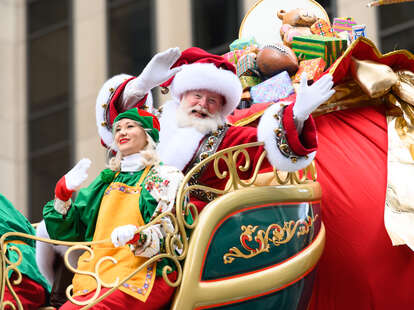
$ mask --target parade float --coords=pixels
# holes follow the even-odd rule
[[[326,240],[338,227],[330,211],[326,212],[323,197],[332,193],[332,184],[326,181],[329,172],[337,175],[337,182],[345,187],[349,178],[359,178],[352,170],[336,171],[320,162],[330,162],[326,155],[332,153],[332,146],[327,147],[329,138],[322,129],[320,141],[320,156],[317,161],[302,171],[287,173],[276,171],[263,173],[258,165],[251,180],[242,180],[239,175],[250,167],[251,163],[247,149],[261,143],[242,145],[224,150],[205,158],[186,174],[177,196],[175,213],[162,214],[139,230],[159,222],[162,217],[170,217],[175,231],[167,235],[164,252],[153,257],[127,278],[105,283],[99,276],[99,267],[104,264],[117,264],[114,258],[106,257],[98,262],[94,273],[88,275],[96,281],[97,291],[95,297],[81,303],[73,299],[70,285],[66,289],[67,298],[85,309],[92,307],[123,284],[136,273],[161,259],[167,259],[177,270],[177,278],[174,282],[167,277],[168,265],[163,275],[166,282],[177,289],[170,309],[287,309],[296,310],[317,309],[318,290],[325,288],[316,275]],[[336,94],[313,114],[317,118],[335,112],[348,111],[356,108],[381,107],[387,117],[388,134],[385,149],[388,154],[388,167],[395,167],[395,173],[386,173],[379,185],[388,186],[386,201],[379,202],[385,212],[385,226],[394,245],[407,244],[413,249],[412,239],[404,227],[409,224],[413,208],[409,193],[401,180],[401,173],[410,173],[414,159],[413,122],[414,57],[409,51],[398,51],[382,54],[365,35],[365,27],[349,17],[337,18],[331,23],[324,9],[315,1],[287,1],[263,0],[257,2],[246,15],[240,27],[239,37],[224,56],[235,64],[244,92],[240,106],[227,120],[235,126],[254,126],[268,106],[286,98],[294,98],[299,74],[305,70],[311,82],[330,72],[334,78]],[[13,244],[14,240],[22,237],[58,245],[71,246],[65,255],[66,266],[74,273],[80,272],[70,262],[70,254],[77,249],[88,251],[93,257],[92,242],[65,242],[40,238],[17,232],[8,232],[0,237],[0,288],[1,308],[23,309],[14,289],[21,281],[19,266],[25,258]],[[209,165],[213,167],[217,178],[228,180],[225,190],[192,184],[192,178]],[[200,213],[186,198],[193,190],[217,197]],[[5,286],[13,293],[17,307],[8,302],[3,302]],[[332,265],[332,257],[329,246],[321,263]],[[111,289],[101,297],[96,297],[103,287]],[[17,273],[17,279],[10,281],[8,274]],[[190,223],[185,219],[190,212],[194,220]],[[321,117],[320,128],[329,120]],[[339,206],[342,201],[328,198]],[[322,268],[321,277],[330,271]],[[333,152],[333,156],[340,160],[340,154]],[[382,159],[385,172],[387,163]],[[364,160],[356,159],[351,165]],[[325,231],[326,221],[329,230]]]

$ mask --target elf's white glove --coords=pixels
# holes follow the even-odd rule
[[[145,96],[150,90],[166,81],[180,71],[182,67],[170,68],[178,59],[181,55],[181,52],[177,46],[176,48],[171,48],[163,52],[157,53],[150,61],[139,76],[135,79],[131,80],[125,87],[123,94],[123,101],[127,102],[131,100],[138,100]]]
[[[293,108],[293,113],[296,126],[299,133],[303,127],[303,123],[307,120],[310,114],[323,103],[329,99],[336,91],[332,89],[333,85],[333,78],[331,74],[327,74],[325,75],[310,86],[308,86],[307,81],[307,76],[305,72],[301,75],[301,79],[299,89],[297,93],[296,102]]]
[[[91,163],[91,160],[87,158],[82,158],[65,176],[66,185],[67,189],[74,191],[78,190],[83,182],[87,179],[88,175],[87,171],[90,167]]]
[[[125,245],[134,238],[138,230],[137,226],[131,224],[117,227],[112,231],[111,236],[111,240],[114,246],[117,247],[123,246]]]
[[[145,243],[141,246],[138,246],[135,250],[134,255],[149,258],[160,253],[161,247],[160,248],[161,240],[164,240],[160,224],[155,224],[145,229],[140,234],[145,235],[146,239]]]
[[[88,176],[87,171],[90,167],[91,163],[90,159],[83,158],[64,176],[57,182],[55,189],[55,201],[54,206],[57,211],[62,214],[66,214],[70,206],[70,199],[73,192],[79,189],[82,183],[86,180]]]

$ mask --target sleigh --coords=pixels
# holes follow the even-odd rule
[[[162,258],[167,258],[177,271],[177,278],[174,283],[168,278],[165,270],[164,279],[168,284],[177,288],[170,309],[219,309],[223,308],[240,309],[256,307],[260,309],[262,304],[279,309],[306,309],[310,298],[317,264],[323,250],[325,238],[325,230],[321,220],[321,189],[316,180],[315,170],[313,164],[303,171],[283,174],[277,171],[273,171],[272,185],[258,186],[258,179],[262,176],[260,167],[266,155],[264,151],[250,180],[241,180],[238,173],[249,168],[251,162],[246,149],[262,144],[258,142],[225,149],[203,160],[186,175],[177,195],[175,214],[163,213],[146,226],[159,222],[160,218],[166,216],[172,219],[176,232],[167,235],[165,251],[153,257],[125,279],[119,279],[113,283],[105,283],[99,278],[99,270],[90,276],[96,279],[98,293],[103,286],[111,288],[107,294],[82,303],[83,309],[87,309],[98,303],[111,292],[116,289],[141,269]],[[18,265],[25,259],[20,252],[18,261],[10,261],[5,254],[5,240],[17,237],[24,237],[54,244],[70,246],[65,255],[65,263],[69,269],[75,273],[80,271],[70,264],[68,258],[71,252],[77,249],[87,250],[92,254],[91,245],[100,242],[65,242],[40,238],[16,232],[9,232],[0,237],[1,257],[1,294],[2,310],[7,304],[14,309],[23,309],[18,296],[15,296],[17,308],[3,301],[5,286],[14,293],[14,288],[19,285],[18,281],[9,281],[7,274],[11,270],[19,275]],[[213,165],[217,177],[228,179],[227,186],[223,189],[187,184],[192,176],[209,164]],[[207,205],[200,214],[186,197],[194,190],[200,190],[218,196]],[[67,297],[74,303],[80,304],[72,298],[71,287],[67,288]],[[190,224],[185,220],[191,211],[194,221]],[[111,257],[103,258],[116,264],[116,260]],[[245,164],[237,167],[236,162],[240,162],[240,157]],[[41,309],[53,309],[48,307]]]

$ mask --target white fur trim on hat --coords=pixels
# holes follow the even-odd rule
[[[299,156],[295,164],[290,159],[286,157],[282,154],[277,146],[275,136],[274,130],[279,127],[280,121],[273,116],[278,113],[283,106],[279,103],[271,105],[267,108],[261,118],[257,128],[258,132],[258,140],[264,142],[264,146],[267,153],[267,157],[272,166],[278,169],[278,170],[291,172],[299,170],[304,168],[308,166],[316,156],[316,151],[309,154],[307,157],[303,156]],[[283,102],[283,104],[287,104],[290,102]]]
[[[181,71],[176,74],[171,85],[171,90],[172,94],[179,102],[184,93],[191,90],[199,90],[206,89],[217,93],[225,97],[225,103],[222,112],[223,117],[228,116],[238,105],[240,101],[242,93],[242,88],[237,75],[230,71],[225,69],[220,69],[211,63],[194,63],[187,65],[183,65]]]
[[[102,140],[108,148],[113,144],[113,138],[112,133],[105,124],[105,109],[106,111],[105,105],[109,103],[109,98],[114,91],[126,80],[133,76],[126,74],[119,74],[107,80],[104,84],[99,91],[96,102],[96,122],[99,134]],[[149,92],[147,98],[146,103],[148,107],[152,108],[153,102],[151,92]]]

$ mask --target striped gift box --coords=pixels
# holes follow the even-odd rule
[[[346,18],[342,17],[343,18],[334,18],[333,25],[333,30],[336,32],[341,32],[346,31],[350,34],[352,34],[352,26],[356,25],[356,23],[353,18],[349,17]]]
[[[251,53],[249,54],[243,55],[238,61],[236,67],[236,72],[238,76],[239,77],[243,75],[256,75],[257,70],[256,55]]]
[[[292,45],[292,49],[295,53],[299,60],[319,58],[319,57],[324,59],[328,68],[338,57],[340,57],[347,47],[347,43],[346,40],[340,38],[320,36],[321,35],[310,35],[308,36],[298,36],[293,38]]]

